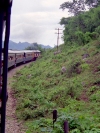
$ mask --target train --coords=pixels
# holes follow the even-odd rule
[[[37,50],[19,50],[21,51],[15,50],[8,50],[8,69],[13,68],[11,67],[15,67],[20,64],[24,64],[28,62],[34,61],[41,55],[41,51]],[[3,77],[2,79],[3,71],[3,63],[4,59],[3,50],[2,48],[2,58],[1,56],[2,62],[1,74],[0,79],[0,100],[1,102],[1,98],[2,94],[1,96],[2,92],[2,81]],[[6,99],[7,101],[8,98],[8,94],[7,92]]]
[[[17,50],[8,50],[8,70],[17,66],[21,64],[24,64],[28,62],[34,61],[41,55],[41,51],[37,50],[19,50],[21,51]],[[0,88],[2,88],[2,82],[3,68],[4,61],[3,48],[2,51],[1,61],[2,60],[1,64],[2,62],[1,67],[1,74],[0,78],[1,82],[0,84]]]
[[[38,50],[19,50],[21,51],[17,50],[8,50],[8,69],[12,67],[15,67],[20,64],[29,62],[30,61],[34,61],[40,56],[41,52]],[[3,59],[4,61],[3,51],[2,53],[2,68],[3,66]]]

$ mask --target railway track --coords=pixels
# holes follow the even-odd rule
[[[13,69],[8,72],[8,81],[7,85],[8,95],[8,99],[6,109],[6,131],[5,129],[6,132],[4,133],[25,133],[25,128],[23,126],[23,122],[18,122],[18,121],[16,117],[15,110],[16,112],[16,99],[14,98],[13,91],[11,88],[11,78],[15,75],[17,71],[21,69],[25,66],[30,64],[31,62],[17,67]]]

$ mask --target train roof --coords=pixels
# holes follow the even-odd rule
[[[17,53],[15,54],[24,53],[28,53],[37,52],[41,53],[40,52],[39,50],[8,50],[9,55],[10,54],[14,54]]]
[[[21,53],[25,53],[22,51],[12,50],[8,50],[8,53],[10,54]]]

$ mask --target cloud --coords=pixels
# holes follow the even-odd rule
[[[22,41],[26,41],[31,43],[34,42],[40,43],[45,45],[49,45],[53,46],[55,42],[56,44],[57,35],[55,35],[55,28],[59,28],[59,27],[63,28],[57,23],[59,23],[61,18],[65,16],[68,16],[68,14],[66,11],[64,12],[59,9],[60,4],[61,4],[66,1],[57,0],[53,1],[55,0],[33,0],[35,1],[31,0],[27,1],[28,0],[14,0],[12,9],[11,24],[11,34],[10,39],[13,41],[17,42]],[[53,40],[53,38],[55,38],[54,41],[51,41],[53,42],[49,44],[50,40]]]

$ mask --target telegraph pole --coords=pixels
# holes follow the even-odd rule
[[[57,51],[58,53],[58,49],[59,41],[59,34],[63,34],[58,31],[62,30],[63,29],[58,29],[60,28],[54,30],[57,30],[57,33],[54,34],[58,34],[57,39]]]

